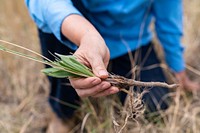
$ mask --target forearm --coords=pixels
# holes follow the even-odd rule
[[[92,24],[87,20],[83,17],[79,15],[73,14],[65,18],[61,26],[61,31],[63,35],[78,46],[80,46],[81,42],[86,35],[97,36],[95,37],[102,38],[101,36]]]
[[[77,79],[70,79],[71,84],[75,89],[77,93],[80,97],[86,97],[90,96],[97,97],[104,96],[116,93],[120,90],[119,89],[115,87],[111,86],[111,84],[105,81],[100,80],[108,77],[108,73],[106,70],[109,60],[109,51],[106,45],[104,40],[92,24],[83,17],[79,15],[71,15],[67,17],[66,17],[63,22],[61,26],[61,30],[62,34],[74,43],[79,47],[74,54],[77,58],[78,60],[91,68],[96,77],[85,78]]]
[[[165,53],[166,61],[169,67],[175,72],[180,72],[184,70],[185,66],[184,58],[183,54],[183,50],[184,50],[182,43],[181,45],[181,40],[183,33],[183,13],[182,15],[183,9],[182,4],[182,0],[172,0],[168,1],[162,0],[160,1],[158,1],[154,2],[153,7],[153,13],[155,17],[155,27],[158,38],[160,41]]]

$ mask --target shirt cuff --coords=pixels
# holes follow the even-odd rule
[[[164,33],[159,35],[159,39],[163,47],[166,61],[167,65],[172,69],[172,71],[176,72],[180,72],[184,70],[185,68],[185,62],[183,52],[184,54],[184,48],[180,41],[181,35],[182,34],[164,34]]]
[[[57,39],[70,48],[74,50],[78,47],[67,39],[67,38],[62,35],[61,31],[61,27],[62,23],[66,17],[67,17],[72,14],[75,14],[82,15],[73,5],[71,2],[63,0],[51,0],[53,1],[49,2],[45,12],[44,13],[45,17],[43,17],[47,20],[45,20],[48,25],[48,26],[53,33],[56,37]]]
[[[176,52],[172,54],[168,54],[166,57],[166,62],[171,70],[174,72],[180,72],[184,70],[185,68],[185,63],[184,58],[182,54],[182,52]]]

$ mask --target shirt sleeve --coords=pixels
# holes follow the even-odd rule
[[[31,16],[33,20],[34,20],[38,27],[40,29],[44,32],[49,33],[53,33],[59,41],[60,41],[69,47],[73,49],[77,48],[76,47],[75,45],[70,42],[69,41],[69,40],[64,37],[61,32],[61,26],[64,19],[68,16],[72,14],[77,14],[81,15],[81,14],[73,5],[72,1],[70,0],[29,0],[25,0],[25,2],[27,6]]]
[[[184,49],[182,44],[181,43],[181,38],[183,34],[183,11],[182,0],[158,0],[153,3],[153,11],[155,18],[155,23],[156,33],[159,40],[164,50],[166,62],[171,69],[176,72],[179,72],[184,70],[185,69],[185,65],[183,53]]]

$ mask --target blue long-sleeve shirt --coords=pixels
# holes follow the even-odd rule
[[[184,70],[185,65],[183,57],[183,47],[181,43],[181,38],[183,33],[182,14],[182,0],[82,0],[83,6],[87,11],[86,15],[88,20],[95,26],[105,40],[106,43],[110,51],[111,58],[114,58],[124,54],[129,50],[134,50],[143,45],[148,44],[152,39],[152,32],[149,27],[150,24],[154,19],[156,32],[159,39],[164,50],[166,61],[170,68],[176,72]],[[72,49],[76,49],[75,45],[62,36],[61,29],[61,25],[63,20],[68,16],[72,14],[77,14],[82,15],[80,11],[74,6],[71,0],[25,0],[26,4],[33,19],[36,23],[39,29],[47,33],[52,33],[64,44]]]

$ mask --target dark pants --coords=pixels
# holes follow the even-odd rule
[[[58,78],[48,77],[50,82],[51,88],[49,101],[51,106],[53,110],[59,117],[64,119],[72,116],[74,111],[75,111],[75,108],[68,106],[65,105],[55,100],[55,98],[69,104],[78,105],[78,104],[80,100],[77,94],[73,88],[71,86],[67,85],[69,83],[68,79],[62,79]],[[53,34],[49,34],[45,33],[40,30],[39,31],[39,36],[43,55],[52,60],[54,60],[54,57],[49,53],[58,53],[67,55],[71,52],[75,52],[73,51],[64,45],[59,42]],[[155,87],[148,90],[150,91],[143,96],[144,101],[146,104],[148,109],[152,112],[157,110],[156,107],[158,103],[161,105],[159,105],[161,109],[165,109],[168,107],[167,103],[163,102],[161,101],[163,101],[162,97],[169,93],[169,90],[165,88]],[[110,61],[111,62],[110,69],[112,73],[116,74],[130,78],[131,76],[132,75],[126,76],[129,72],[130,72],[131,68],[130,60],[128,54],[126,54]],[[136,64],[140,66],[141,62],[142,62],[142,66],[140,67],[145,67],[153,64],[157,64],[160,63],[153,48],[151,43],[150,43],[146,46],[144,46],[139,49],[141,57],[140,63],[138,60]],[[158,81],[165,82],[166,80],[164,75],[160,67],[157,67],[152,69],[141,71],[139,75],[139,80],[142,81]],[[123,103],[124,101],[126,94],[122,92],[120,92],[120,98]],[[146,58],[146,53],[150,54]],[[135,55],[135,51],[133,51],[132,54]],[[144,64],[143,59],[145,59]]]
[[[132,55],[135,63],[139,69],[139,71],[136,70],[134,75],[135,79],[139,81],[150,82],[154,81],[157,82],[166,82],[167,80],[163,72],[161,67],[148,68],[148,66],[152,66],[155,64],[159,64],[160,62],[153,47],[153,45],[151,42],[147,45],[143,46],[135,51],[132,51]],[[147,88],[141,87],[135,87],[133,90],[141,93],[145,90],[149,91],[143,95],[143,100],[146,106],[148,111],[153,112],[160,110],[158,109],[164,110],[168,108],[169,100],[171,99],[166,95],[170,92],[168,88],[155,87],[151,87]],[[131,65],[130,58],[128,54],[124,55],[110,61],[111,63],[111,71],[115,74],[116,74],[124,76],[128,78],[132,78],[131,69]],[[122,92],[119,94],[121,100],[123,104],[126,97],[126,93]],[[138,56],[136,58],[136,55],[140,55]]]
[[[67,85],[68,82],[69,84],[69,80],[65,78],[56,78],[47,76],[50,82],[50,93],[49,102],[53,110],[58,116],[62,118],[66,118],[72,116],[73,113],[75,109],[72,107],[71,107],[64,105],[56,100],[54,99],[58,99],[63,102],[74,105],[78,105],[79,101],[79,97],[75,91],[71,86]],[[67,47],[60,43],[53,34],[49,34],[45,33],[40,30],[39,31],[39,36],[41,45],[42,53],[44,56],[52,60],[54,60],[54,58],[52,55],[52,53],[58,53],[67,55],[71,53],[75,52],[71,50]],[[50,66],[45,66],[48,67]]]

